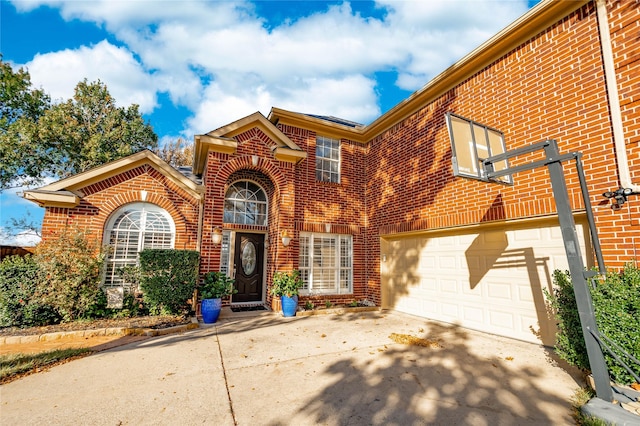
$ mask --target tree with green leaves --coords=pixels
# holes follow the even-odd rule
[[[40,180],[42,173],[48,166],[50,159],[51,148],[40,143],[38,136],[38,127],[37,123],[50,106],[50,98],[42,89],[33,89],[29,73],[22,68],[14,72],[9,63],[3,61],[0,55],[0,190],[15,186],[21,186],[36,183]]]
[[[52,105],[39,120],[39,137],[44,145],[55,147],[55,153],[49,173],[62,178],[85,171],[94,167],[126,156],[145,149],[153,149],[157,147],[157,136],[150,125],[144,122],[137,105],[132,105],[127,108],[117,107],[105,84],[99,81],[90,83],[86,79],[76,85],[74,97],[63,103]]]
[[[76,86],[74,96],[65,102],[52,104],[48,95],[42,90],[33,88],[28,71],[21,69],[14,71],[9,63],[1,61],[0,57],[0,172],[0,190],[15,187],[40,183],[45,176],[64,178],[145,149],[157,148],[157,136],[150,125],[144,121],[136,104],[126,107],[117,107],[105,84],[99,81],[89,83],[86,79]]]

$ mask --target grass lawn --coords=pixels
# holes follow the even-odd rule
[[[72,348],[68,349],[60,349],[34,354],[13,354],[0,356],[0,384],[6,383],[21,376],[40,369],[62,363],[67,360],[75,358],[93,352],[88,348]]]

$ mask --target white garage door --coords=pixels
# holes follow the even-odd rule
[[[557,223],[547,221],[533,225],[491,228],[473,233],[451,233],[381,239],[382,306],[386,308],[500,335],[552,346],[554,342],[555,320],[548,315],[542,288],[552,289],[552,271],[568,269],[561,232]],[[585,263],[585,234],[588,230],[587,226],[576,225]]]

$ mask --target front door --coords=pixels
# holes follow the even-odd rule
[[[258,302],[262,301],[264,238],[264,234],[242,233],[236,233],[234,258],[235,280],[235,286],[238,292],[232,296],[232,301],[235,303]]]

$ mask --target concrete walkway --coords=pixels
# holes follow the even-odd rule
[[[145,424],[188,425],[202,424],[221,425],[388,425],[452,424],[475,425],[572,424],[569,399],[582,382],[578,373],[560,368],[546,349],[535,345],[492,336],[393,312],[368,312],[334,315],[284,318],[272,313],[228,316],[216,324],[180,334],[152,338],[106,351],[29,376],[0,387],[0,424],[93,425]],[[388,337],[393,333],[409,335],[440,343],[424,347],[396,343]]]

